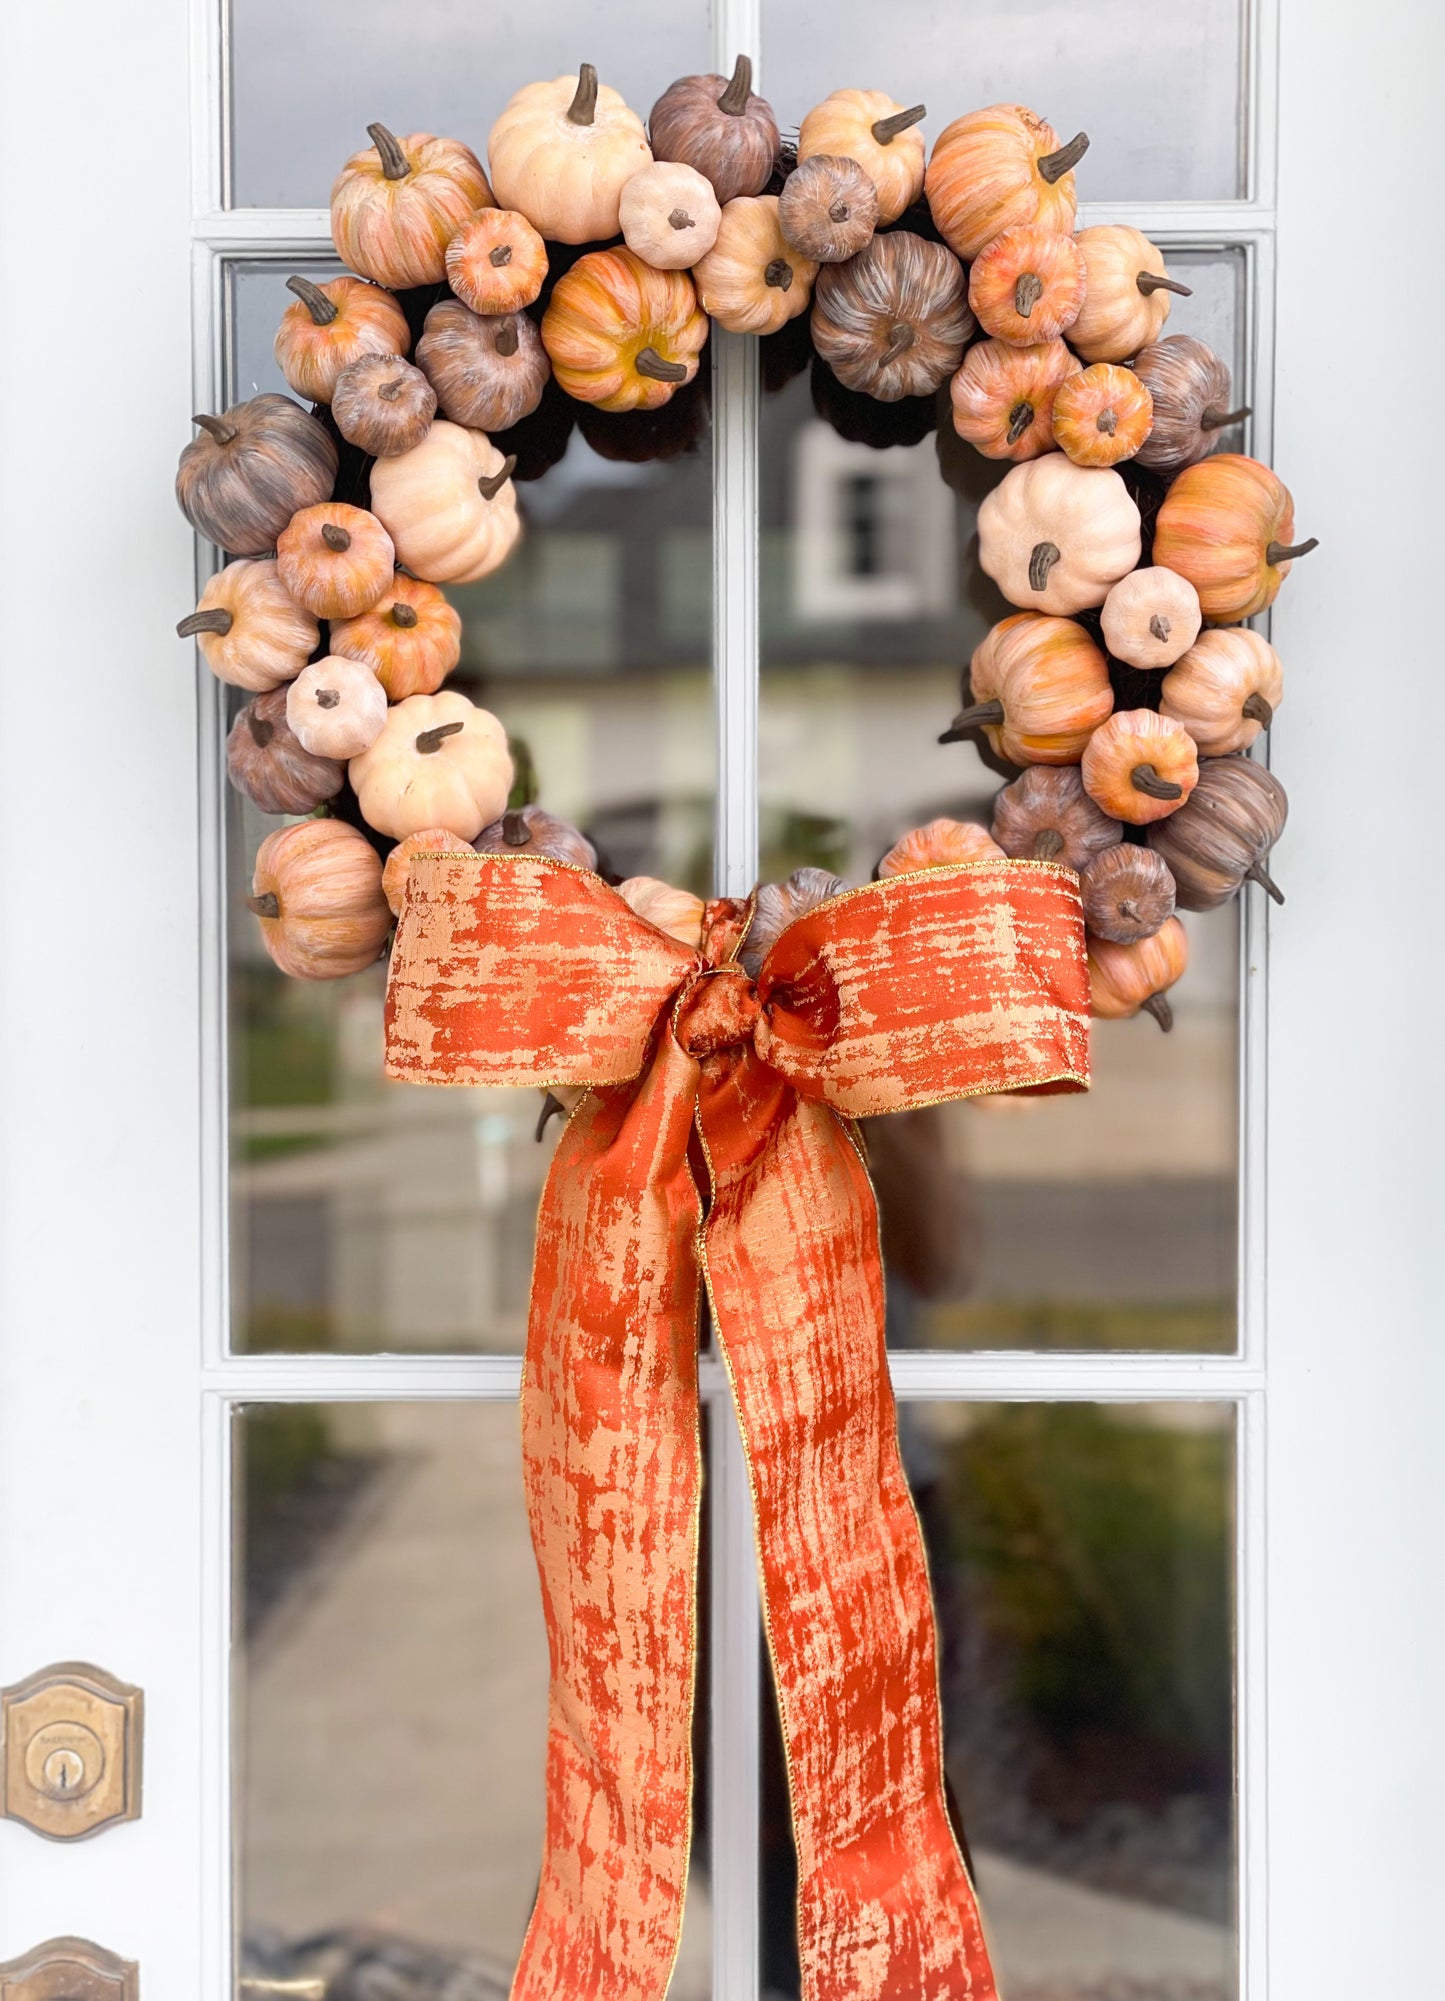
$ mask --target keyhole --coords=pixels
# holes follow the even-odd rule
[[[53,1752],[45,1762],[44,1773],[47,1786],[54,1797],[67,1798],[81,1787],[85,1774],[84,1762],[73,1749],[61,1748]]]

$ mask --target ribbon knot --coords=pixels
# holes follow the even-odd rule
[[[705,968],[691,976],[680,992],[673,1014],[673,1035],[686,1053],[700,1061],[751,1041],[762,1011],[755,986],[740,964],[731,963]]]

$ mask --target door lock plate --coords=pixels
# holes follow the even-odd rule
[[[138,1969],[134,1962],[122,1960],[89,1941],[71,1936],[52,1940],[17,1959],[0,1963],[0,2001],[138,2001]]]
[[[139,1818],[143,1703],[142,1692],[85,1663],[63,1663],[44,1669],[0,1693],[0,1816],[18,1820],[46,1838],[62,1841],[84,1839],[117,1822]]]

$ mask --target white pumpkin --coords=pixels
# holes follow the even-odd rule
[[[418,577],[437,584],[476,581],[501,567],[520,538],[521,524],[510,474],[514,461],[505,458],[484,433],[437,420],[419,445],[407,452],[377,460],[371,471],[371,510],[393,539],[397,561]]]
[[[504,728],[497,717],[452,689],[408,697],[388,711],[382,731],[369,749],[349,761],[349,776],[364,818],[371,827],[398,840],[424,829],[443,828],[469,843],[504,811],[515,775]]]
[[[286,722],[305,750],[315,756],[342,760],[354,757],[374,744],[384,725],[388,708],[385,690],[371,665],[340,656],[327,656],[309,665],[289,684],[286,706]]]
[[[1202,615],[1197,593],[1188,580],[1164,566],[1134,569],[1111,588],[1102,608],[1102,630],[1108,650],[1117,659],[1142,670],[1157,670],[1169,667],[1192,647],[1200,631]]]
[[[981,504],[978,517],[980,564],[1013,605],[1059,616],[1102,605],[1112,586],[1138,564],[1141,551],[1140,514],[1117,471],[1079,467],[1061,453],[1054,453],[1015,466]]]
[[[619,233],[619,197],[629,178],[653,161],[643,122],[614,88],[598,83],[594,66],[585,63],[579,73],[527,85],[513,95],[492,127],[488,148],[490,177],[497,206],[522,213],[545,239],[571,244],[603,241]]]
[[[265,692],[296,677],[319,641],[318,620],[292,599],[280,579],[276,559],[236,559],[208,581],[196,609],[177,625],[178,637],[195,637],[205,662],[217,679],[252,692]]]
[[[711,183],[698,171],[682,162],[654,162],[638,171],[622,188],[619,206],[620,225],[627,247],[654,269],[690,269],[714,247],[721,221],[721,209]]]

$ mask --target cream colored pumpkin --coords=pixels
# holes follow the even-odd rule
[[[653,268],[663,270],[692,268],[714,246],[721,220],[721,208],[711,184],[702,173],[683,163],[655,161],[635,174],[622,189],[619,204],[619,223],[628,248]]]
[[[978,516],[979,562],[1011,602],[1026,609],[1064,615],[1103,604],[1112,585],[1137,565],[1141,551],[1141,515],[1116,471],[1078,467],[1059,452],[1014,467],[981,504]]]
[[[1191,296],[1190,288],[1167,275],[1163,253],[1141,232],[1127,225],[1109,224],[1080,230],[1074,240],[1084,259],[1087,280],[1084,302],[1068,333],[1069,342],[1087,363],[1127,361],[1158,339],[1170,311],[1171,295]]]
[[[1242,626],[1205,630],[1165,677],[1161,687],[1160,714],[1181,723],[1204,757],[1219,757],[1247,749],[1271,722],[1283,696],[1283,669],[1277,652],[1260,634]]]
[[[703,901],[691,893],[674,887],[657,878],[642,876],[628,879],[618,885],[618,893],[638,915],[681,943],[694,948],[699,947],[705,912]]]
[[[344,760],[359,754],[375,741],[386,721],[387,695],[373,669],[368,664],[339,656],[328,656],[307,666],[288,688],[286,720],[305,750],[315,756]]]
[[[841,88],[833,92],[803,118],[796,155],[800,163],[814,156],[844,157],[855,161],[876,188],[879,225],[894,222],[922,196],[925,172],[925,144],[917,125],[926,114],[923,104],[904,109],[883,91]]]
[[[265,948],[283,972],[296,979],[344,978],[373,964],[380,955],[391,927],[391,915],[382,888],[382,864],[366,837],[353,826],[331,818],[307,820],[272,831],[257,852],[248,906],[258,919]]]
[[[1107,650],[1117,659],[1142,670],[1157,670],[1169,667],[1190,649],[1199,634],[1202,615],[1197,593],[1188,580],[1161,565],[1132,571],[1113,586],[1103,604],[1102,627]]]
[[[756,197],[739,196],[725,204],[715,245],[695,270],[695,281],[703,310],[728,331],[763,335],[776,332],[787,322],[808,309],[819,266],[788,243],[780,228],[778,196],[765,195]]]
[[[382,731],[370,748],[349,761],[349,776],[365,820],[379,832],[399,840],[423,829],[441,827],[469,842],[504,811],[515,775],[504,728],[497,717],[456,691],[443,690],[435,694],[411,696],[389,710]]]
[[[484,433],[437,420],[421,443],[408,452],[376,461],[371,472],[371,510],[391,535],[398,561],[420,578],[437,583],[473,582],[493,572],[506,560],[520,537],[521,524],[510,474],[512,467]]]
[[[620,193],[632,176],[653,161],[642,121],[615,89],[598,83],[595,67],[585,63],[576,77],[569,75],[526,85],[512,97],[492,127],[487,151],[496,205],[521,212],[545,238],[564,243],[599,242],[618,234]]]
[[[254,692],[264,692],[296,677],[319,642],[318,621],[294,601],[281,582],[275,559],[238,559],[209,579],[195,610],[177,625],[178,637],[195,637],[206,664],[220,681]]]

